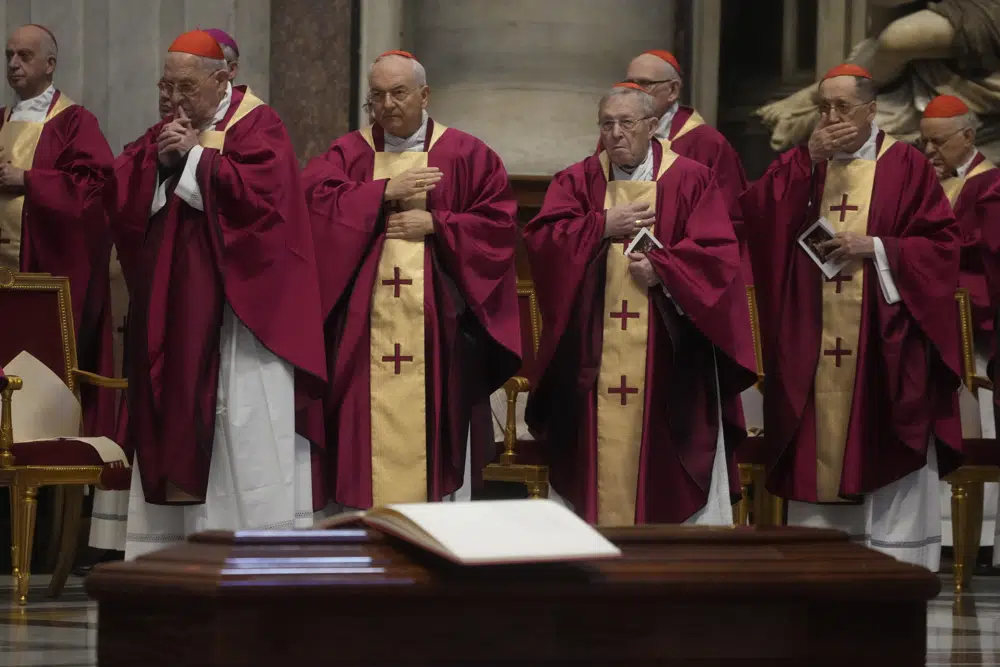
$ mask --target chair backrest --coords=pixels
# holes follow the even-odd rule
[[[0,328],[0,367],[7,364],[23,351],[27,351],[64,380],[71,390],[77,390],[73,370],[77,364],[73,319],[68,278],[41,274],[15,273],[0,267],[0,312],[4,321]]]
[[[517,286],[522,348],[522,366],[517,375],[521,376],[532,377],[535,366],[542,325],[540,311],[534,286],[532,280],[519,280]]]
[[[749,309],[751,330],[754,349],[756,369],[758,380],[758,389],[764,379],[764,368],[762,354],[762,349],[759,316],[756,299],[754,285],[747,285],[746,291]]]

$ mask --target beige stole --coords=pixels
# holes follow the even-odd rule
[[[45,125],[75,103],[61,92],[56,102],[52,105],[44,122],[16,121],[6,121],[0,129],[0,146],[3,150],[3,156],[16,167],[26,171],[32,169],[36,148]],[[0,267],[16,272],[20,270],[20,252],[24,195],[0,194]]]
[[[693,110],[691,115],[685,122],[672,139],[666,138],[659,140],[665,149],[670,149],[673,142],[679,139],[692,130],[704,124],[705,122],[698,112]]]
[[[422,502],[427,501],[426,382],[424,300],[424,282],[425,241],[386,239],[383,245],[372,296],[370,322],[370,400],[372,495],[373,507],[391,503]],[[375,152],[372,180],[390,179],[408,170],[427,167],[429,153],[447,128],[439,123],[435,123],[427,152]],[[426,210],[426,193],[401,202],[402,208]],[[371,127],[360,130],[365,140],[375,150]]]
[[[856,351],[858,347],[862,310],[863,286],[866,269],[864,261],[853,261],[844,267],[836,278],[823,282],[822,329],[820,353],[815,375],[817,490],[818,502],[838,502],[843,463],[857,368]],[[821,211],[836,232],[850,232],[866,236],[877,160],[852,159],[828,161]],[[881,158],[895,141],[886,134],[877,159]]]
[[[942,186],[952,206],[954,206],[967,180],[986,172],[996,167],[988,160],[984,158],[976,167],[968,171],[964,177],[955,176],[942,181]]]
[[[623,254],[628,242],[614,241],[607,254],[604,306],[607,315],[604,320],[601,363],[597,385],[597,461],[598,525],[634,525],[644,408],[649,306],[648,289],[635,283],[629,272],[630,260]],[[604,209],[639,202],[647,203],[655,211],[657,182],[676,160],[677,155],[665,148],[657,174],[653,181],[626,181],[610,180],[611,167],[607,153],[603,151],[599,157],[607,183]]]
[[[242,119],[259,106],[263,106],[264,102],[253,94],[248,87],[238,107],[226,125],[225,129],[220,131],[214,130],[205,130],[199,133],[199,144],[204,148],[210,148],[223,152],[225,135],[227,131],[237,124]]]

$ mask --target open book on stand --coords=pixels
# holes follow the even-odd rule
[[[546,499],[460,502],[395,504],[364,511],[340,514],[318,523],[316,529],[331,529],[359,522],[365,525],[401,539],[453,562],[464,565],[490,565],[579,561],[621,557],[621,551],[595,529],[559,503]]]

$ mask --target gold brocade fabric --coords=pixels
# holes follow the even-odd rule
[[[995,168],[995,165],[985,159],[974,168],[968,171],[965,177],[953,177],[942,181],[942,186],[952,206],[954,206],[965,184],[968,180],[985,172]]]
[[[386,238],[383,245],[372,297],[370,321],[370,387],[372,498],[374,505],[427,501],[426,378],[424,302],[424,270],[425,242]],[[375,152],[373,180],[389,179],[407,170],[427,167],[429,152]],[[403,209],[426,209],[426,194],[403,201]],[[435,122],[430,144],[431,149],[447,128]],[[371,132],[368,128],[361,133],[374,149]]]
[[[676,141],[692,130],[704,124],[704,120],[697,111],[693,111],[691,115],[677,133],[672,139],[665,138],[659,140],[664,149],[669,150],[673,142]]]
[[[0,129],[0,146],[3,150],[4,159],[9,160],[15,167],[25,170],[31,170],[36,150],[44,125],[75,103],[66,96],[61,93],[43,123],[24,121],[6,121]],[[17,272],[20,267],[20,254],[24,195],[0,194],[0,268],[5,268]]]
[[[199,135],[199,144],[203,147],[223,151],[225,135],[226,131],[234,126],[247,115],[256,108],[264,104],[264,102],[253,94],[249,88],[247,88],[241,101],[240,104],[228,123],[225,130],[220,131],[214,130],[208,130],[202,131]]]
[[[823,279],[822,326],[820,354],[815,376],[816,441],[817,467],[817,498],[819,502],[836,502],[840,500],[839,492],[857,368],[857,357],[862,311],[863,285],[866,268],[864,261],[854,261],[845,266],[834,279]],[[855,159],[828,162],[821,212],[836,232],[850,232],[867,236],[868,219],[877,161]],[[895,142],[886,136],[879,157]]]
[[[648,289],[637,284],[629,273],[630,260],[623,253],[629,241],[612,243],[607,256],[604,301],[605,312],[601,361],[597,385],[597,457],[598,525],[633,525],[635,520],[637,485],[643,424],[649,309]],[[665,148],[658,173],[653,181],[608,181],[604,209],[635,202],[646,202],[655,211],[657,182],[678,156]],[[607,153],[603,152],[599,157],[607,180],[610,168]]]

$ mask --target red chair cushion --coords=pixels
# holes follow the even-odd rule
[[[775,459],[779,452],[774,452],[764,436],[751,436],[737,447],[734,454],[734,459],[737,464],[760,465],[764,465],[768,464]]]
[[[1000,466],[1000,443],[994,439],[971,438],[963,440],[964,455],[963,460],[963,465],[990,466]]]
[[[108,490],[129,490],[131,479],[131,467],[119,464],[105,464],[95,449],[87,443],[69,439],[62,439],[21,443],[14,443],[12,450],[16,466],[71,467],[76,466],[104,466],[101,478],[101,485]]]

